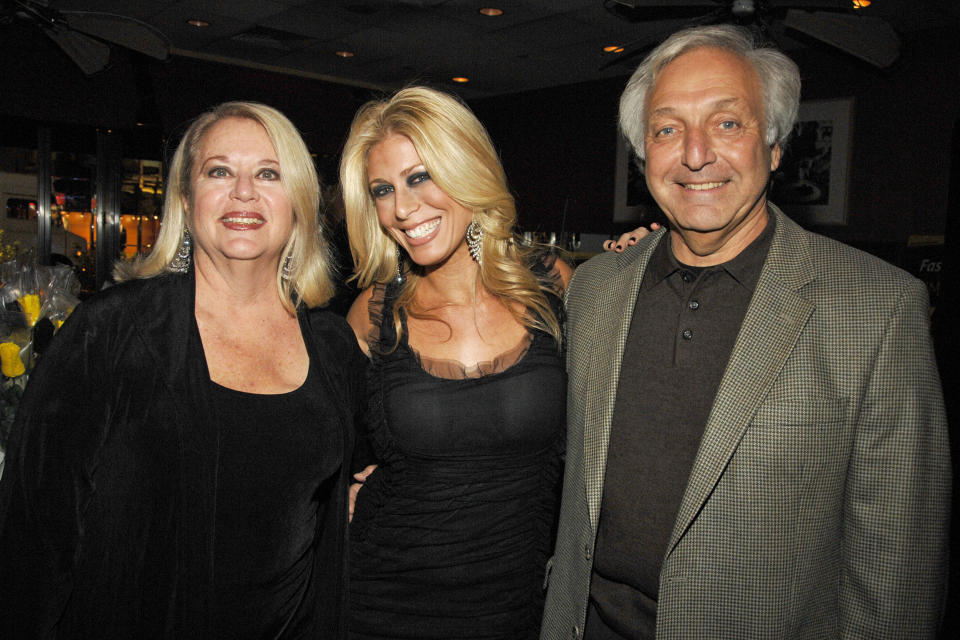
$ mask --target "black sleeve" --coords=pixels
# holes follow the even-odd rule
[[[374,462],[367,436],[368,411],[366,398],[367,370],[369,361],[360,348],[353,331],[343,318],[331,312],[315,310],[310,312],[311,324],[318,350],[322,355],[329,379],[342,400],[347,417],[352,423],[353,445],[348,453],[351,473],[361,470],[367,465]]]
[[[103,342],[102,318],[85,304],[76,308],[31,374],[12,429],[3,476],[0,480],[0,638],[47,637],[52,631],[70,594],[74,563],[83,529],[83,511],[94,490],[93,469],[100,445],[105,438],[104,402],[101,356],[111,348]]]

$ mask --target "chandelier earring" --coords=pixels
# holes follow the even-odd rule
[[[405,280],[403,269],[403,259],[402,252],[398,243],[396,247],[396,256],[397,270],[395,279],[396,283],[402,285]]]
[[[466,231],[466,239],[470,255],[478,264],[482,266],[482,249],[483,231],[479,224],[474,220],[472,220]]]
[[[184,228],[179,248],[169,266],[170,271],[177,273],[187,273],[190,269],[192,250],[192,244],[190,232],[187,228]]]
[[[290,281],[293,275],[294,269],[293,262],[293,258],[292,254],[287,254],[283,261],[281,272],[281,278],[285,281]]]

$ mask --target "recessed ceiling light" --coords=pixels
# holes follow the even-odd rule
[[[453,76],[452,81],[458,83],[466,83],[470,80],[466,77],[461,77],[457,76],[459,77],[454,77]]]
[[[353,52],[345,50],[340,50],[335,52],[336,55],[343,58],[347,58],[354,57],[355,54]]]
[[[500,16],[504,14],[503,10],[496,8],[489,7],[485,7],[478,10],[480,14],[491,17]]]
[[[609,53],[621,53],[625,50],[622,46],[616,45],[608,45],[603,48],[603,51]]]
[[[208,27],[212,24],[210,22],[200,19],[190,19],[185,22],[190,25],[199,28],[203,28]]]

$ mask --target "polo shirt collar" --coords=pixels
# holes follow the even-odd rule
[[[728,261],[714,266],[703,268],[703,271],[724,270],[739,283],[750,290],[755,288],[772,241],[776,223],[776,217],[768,208],[767,223],[760,235],[735,257]],[[697,268],[682,264],[674,256],[671,237],[669,231],[654,251],[648,264],[646,281],[652,286],[664,280],[679,270],[697,271]]]

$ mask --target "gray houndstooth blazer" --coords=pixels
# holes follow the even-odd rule
[[[872,256],[804,230],[771,206],[777,222],[771,248],[713,405],[661,569],[657,639],[834,638],[934,638],[941,617],[947,572],[950,471],[946,419],[929,337],[927,294],[923,283]],[[621,362],[633,307],[649,256],[665,232],[652,233],[624,253],[599,255],[578,269],[568,292],[568,452],[557,546],[550,565],[542,639],[578,638],[584,625],[611,420],[619,377],[644,374],[642,362]]]

